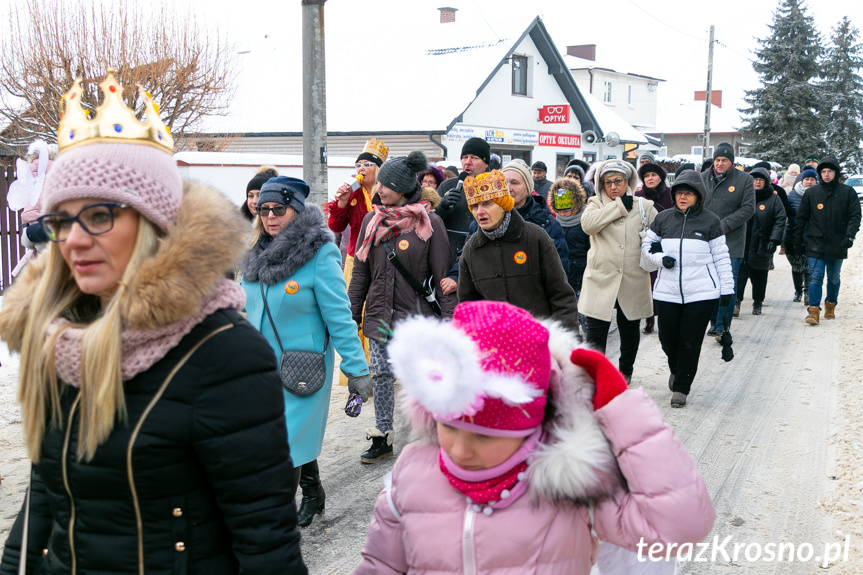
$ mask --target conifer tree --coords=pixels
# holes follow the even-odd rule
[[[819,59],[823,52],[820,35],[802,0],[781,0],[773,18],[768,38],[760,39],[753,68],[759,75],[761,86],[753,90],[747,90],[745,100],[750,106],[740,110],[745,117],[742,132],[751,141],[749,154],[768,160],[779,162],[786,165],[795,162],[801,163],[808,154],[823,152],[824,121],[821,112],[823,96],[816,85],[820,72]]]
[[[860,71],[863,66],[863,46],[858,42],[859,30],[851,24],[846,15],[833,29],[832,44],[828,49],[822,67],[822,76],[824,80],[821,85],[828,105],[829,116],[826,132],[827,149],[838,159],[843,168],[844,173],[849,174],[859,171],[863,166],[863,152],[860,145],[863,140],[863,79],[860,75]]]

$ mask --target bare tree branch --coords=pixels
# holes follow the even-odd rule
[[[145,2],[133,0],[114,6],[97,5],[79,0],[19,0],[4,17],[5,28],[0,35],[0,135],[0,144],[18,152],[36,137],[55,142],[60,115],[59,101],[77,77],[82,77],[84,91],[81,104],[92,113],[102,97],[97,87],[108,67],[113,67],[124,89],[123,98],[141,119],[145,109],[138,96],[136,83],[148,91],[159,108],[159,115],[172,132],[177,151],[197,145],[191,136],[206,116],[227,114],[229,98],[233,95],[236,63],[233,50],[224,37],[203,27],[191,14],[179,14],[174,5],[164,0]]]

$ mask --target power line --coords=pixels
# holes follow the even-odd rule
[[[629,0],[629,3],[657,22],[676,32],[680,34],[699,41],[704,41],[705,37],[699,37],[689,33],[681,30],[656,17],[653,13],[646,10],[634,2],[634,0]]]

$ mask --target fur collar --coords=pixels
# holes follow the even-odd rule
[[[595,388],[594,383],[582,369],[572,364],[569,358],[572,351],[581,346],[578,337],[553,320],[540,320],[550,333],[549,345],[554,364],[549,391],[550,404],[543,425],[544,436],[529,468],[529,491],[535,500],[546,500],[554,503],[573,502],[581,504],[600,500],[611,495],[623,481],[616,459],[594,415],[592,400]],[[402,394],[402,402],[412,428],[412,439],[437,446],[435,422],[431,415],[417,403]]]
[[[247,255],[242,266],[244,280],[252,282],[260,281],[268,285],[273,285],[291,276],[307,262],[313,258],[326,243],[334,241],[334,236],[327,226],[320,208],[309,204],[265,247],[259,241]]]
[[[248,224],[238,210],[225,196],[201,183],[184,182],[184,193],[176,222],[169,227],[155,254],[144,262],[131,281],[120,302],[124,330],[140,330],[155,329],[199,315],[208,300],[216,291],[228,272],[239,262],[248,243]],[[3,312],[0,316],[0,338],[7,342],[11,350],[19,351],[33,293],[46,266],[48,257],[42,256],[30,262],[4,297]]]

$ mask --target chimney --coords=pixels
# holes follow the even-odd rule
[[[442,7],[437,9],[440,11],[440,23],[446,23],[455,22],[455,14],[458,9],[451,7]]]
[[[711,103],[716,106],[720,108],[722,107],[722,90],[711,90]],[[695,91],[694,96],[694,101],[705,101],[706,97],[706,91]]]
[[[596,49],[596,44],[586,44],[588,45],[567,46],[567,55],[573,56],[587,60],[595,61]]]

